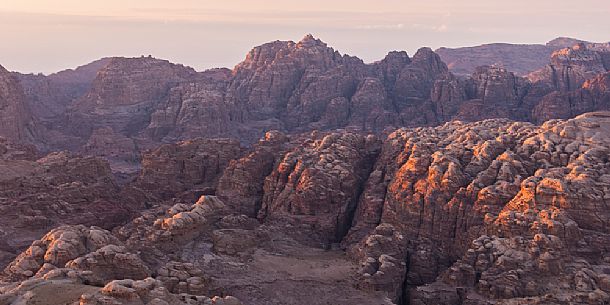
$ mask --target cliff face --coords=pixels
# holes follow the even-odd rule
[[[566,37],[559,37],[545,44],[515,44],[499,43],[487,44],[479,46],[458,48],[439,48],[436,51],[447,64],[451,72],[460,75],[469,75],[475,72],[476,68],[480,66],[495,65],[502,67],[520,76],[524,76],[530,73],[543,68],[549,63],[549,57],[556,51],[566,48],[570,48],[578,44],[582,44],[593,50],[601,52],[606,52],[610,51],[610,43],[594,43]]]
[[[558,91],[563,92],[575,90],[579,88],[585,81],[607,71],[603,59],[607,56],[609,52],[600,52],[590,49],[584,44],[581,43],[569,48],[561,49],[552,53],[550,64],[540,70],[531,73],[528,77],[532,82],[540,82]]]
[[[0,136],[13,140],[21,142],[32,142],[37,134],[37,127],[26,101],[23,89],[17,79],[7,71],[4,67],[0,66]]]
[[[109,58],[103,58],[82,66],[72,69],[61,71],[47,76],[40,74],[27,74],[13,73],[19,80],[23,88],[29,104],[34,116],[43,122],[51,121],[60,115],[64,113],[69,106],[88,91],[98,72],[113,59]]]
[[[498,44],[487,44],[473,47],[455,48],[440,48],[435,51],[439,54],[444,62],[446,62],[451,71],[459,75],[468,75],[474,72],[477,67],[487,65],[499,65],[521,76],[525,75],[543,67],[548,63],[548,59],[555,50],[563,48],[562,46],[550,45],[525,45],[496,43]]]
[[[366,64],[357,58],[341,54],[318,39],[308,35],[298,42],[278,41],[255,47],[233,70],[219,69],[197,72],[190,68],[149,57],[103,59],[81,67],[51,75],[17,75],[24,88],[27,103],[33,110],[34,120],[44,127],[45,133],[37,139],[47,151],[63,149],[110,158],[114,162],[134,162],[144,150],[153,148],[159,144],[195,138],[231,137],[247,144],[255,143],[266,131],[279,130],[288,134],[342,128],[357,132],[373,132],[379,134],[398,127],[432,126],[456,119],[470,121],[491,118],[505,118],[539,123],[550,118],[569,118],[584,112],[605,109],[604,94],[588,94],[583,86],[606,72],[610,53],[603,44],[582,43],[563,49],[557,49],[571,40],[560,40],[549,45],[555,52],[535,57],[552,63],[525,77],[496,64],[473,68],[470,76],[455,76],[437,54],[428,48],[422,48],[410,58],[405,52],[390,52],[382,61]],[[16,86],[14,96],[24,96]]]

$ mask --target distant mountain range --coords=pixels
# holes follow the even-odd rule
[[[298,42],[276,41],[256,47],[233,69],[215,69],[199,72],[185,66],[150,57],[130,58],[105,58],[72,70],[67,70],[47,76],[0,71],[3,93],[1,116],[6,127],[0,129],[0,135],[34,144],[44,150],[68,150],[126,160],[137,160],[141,151],[163,143],[192,138],[232,137],[251,144],[269,129],[292,133],[343,128],[354,131],[379,133],[404,126],[433,126],[455,119],[473,121],[490,118],[505,118],[539,123],[552,118],[569,118],[588,111],[609,109],[610,45],[590,43],[568,38],[558,38],[544,45],[523,45],[493,44],[469,48],[432,50],[424,47],[411,57],[405,52],[391,52],[381,61],[366,65],[361,59],[341,54],[312,36],[308,35]]]
[[[435,51],[448,66],[451,72],[456,74],[467,75],[473,73],[477,67],[485,65],[494,65],[502,67],[520,76],[524,76],[542,68],[549,63],[549,58],[553,52],[564,48],[568,48],[580,43],[585,43],[590,50],[605,51],[610,50],[610,42],[602,43],[593,43],[571,38],[561,37],[552,40],[545,44],[516,44],[498,43],[486,44],[478,46],[458,48],[440,48]]]

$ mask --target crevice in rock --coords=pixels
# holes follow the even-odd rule
[[[375,165],[382,151],[378,150],[370,154],[365,163],[366,167],[363,172],[365,173],[364,177],[359,184],[356,194],[351,202],[347,205],[346,210],[346,218],[343,222],[341,227],[340,224],[339,214],[337,217],[337,229],[335,239],[335,241],[340,243],[347,236],[354,224],[354,220],[355,214],[361,201],[367,183],[370,178],[370,176],[375,169]]]
[[[410,261],[411,253],[407,252],[405,260],[405,272],[403,282],[400,289],[401,289],[401,294],[399,300],[397,300],[397,305],[410,305],[409,290],[408,278],[409,272]]]

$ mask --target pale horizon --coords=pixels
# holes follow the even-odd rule
[[[557,3],[551,0],[531,1],[518,0],[513,2],[473,0],[455,2],[435,0],[424,3],[413,1],[384,0],[373,3],[369,1],[328,1],[314,0],[307,3],[292,3],[278,0],[256,1],[235,0],[228,3],[187,0],[170,1],[110,0],[103,3],[84,3],[74,0],[0,0],[0,43],[0,65],[11,71],[48,74],[77,67],[104,57],[149,55],[192,67],[199,71],[211,68],[231,68],[242,60],[251,48],[270,41],[281,40],[297,41],[309,32],[341,53],[359,57],[368,63],[382,59],[391,50],[405,50],[412,56],[419,47],[461,47],[492,43],[541,44],[560,36],[604,43],[610,39],[607,31],[610,27],[610,3],[605,0],[584,0],[577,3]]]

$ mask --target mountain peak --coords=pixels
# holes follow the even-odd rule
[[[311,47],[320,46],[325,47],[328,45],[327,44],[316,38],[311,34],[306,34],[297,44],[298,47]]]
[[[554,47],[558,47],[562,48],[571,47],[577,44],[581,43],[585,43],[585,41],[569,37],[558,37],[546,43],[546,46]]]

